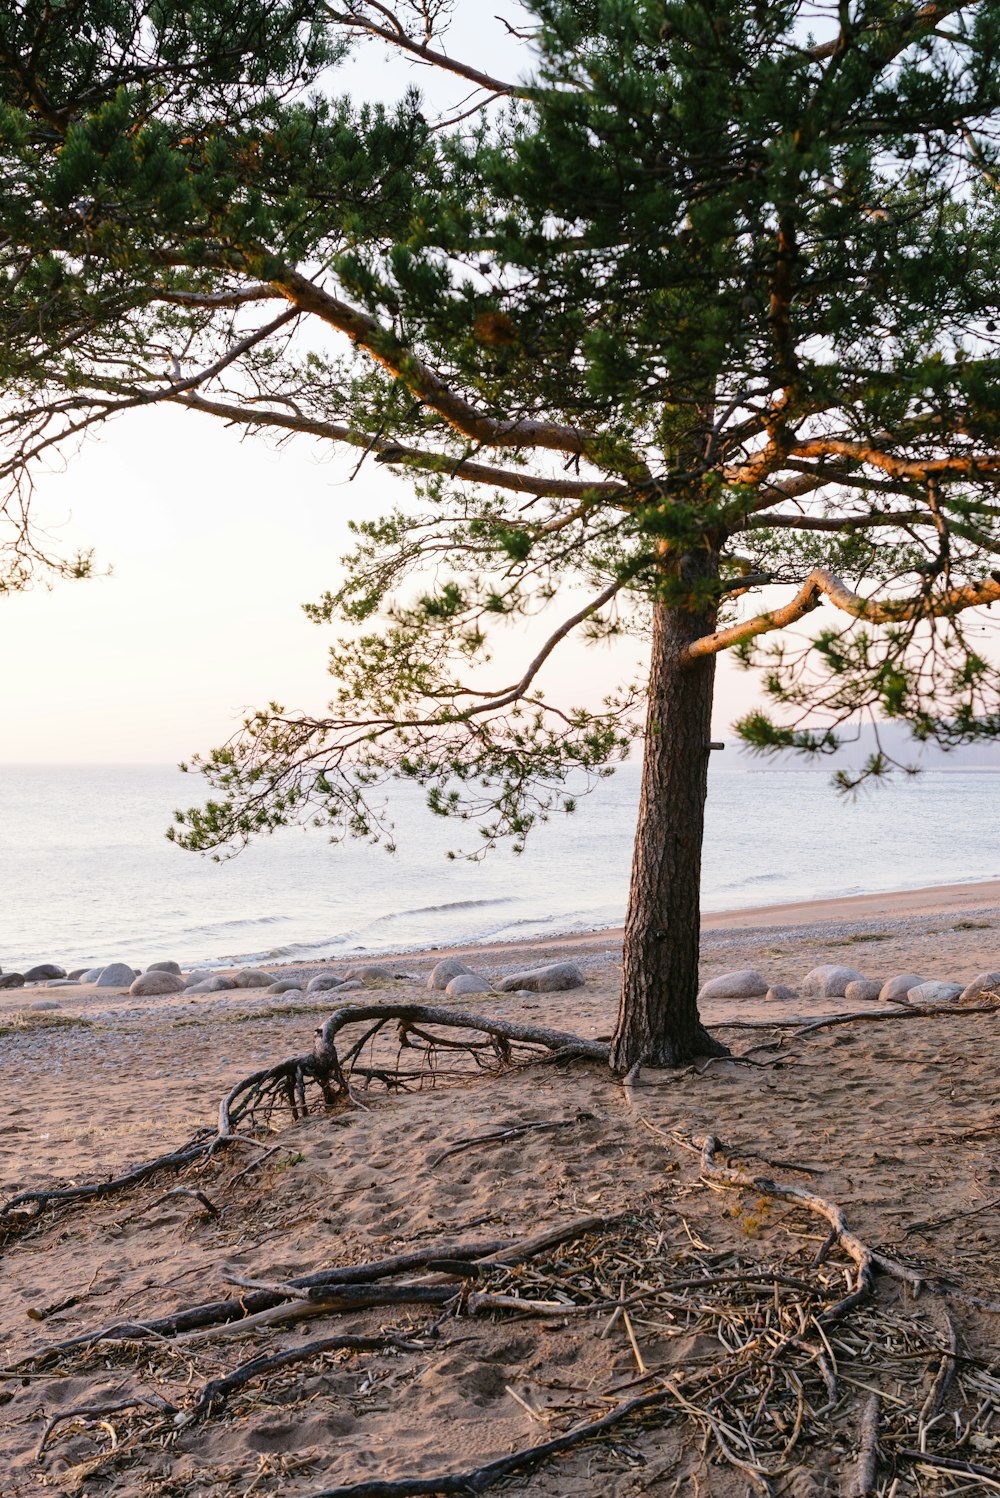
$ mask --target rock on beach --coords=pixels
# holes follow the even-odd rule
[[[769,990],[769,982],[755,970],[745,969],[721,974],[703,984],[698,995],[698,1001],[710,999],[744,999],[764,996]]]
[[[50,980],[66,979],[67,974],[64,968],[56,964],[46,962],[31,967],[24,974],[24,980],[26,984],[32,984]]]
[[[467,995],[488,993],[492,991],[492,987],[488,979],[470,972],[457,975],[450,980],[445,991],[449,997],[459,997]]]
[[[925,1005],[950,1004],[960,999],[963,985],[940,981],[931,981],[917,985],[909,990],[906,997],[909,1003],[920,1006]]]
[[[112,963],[102,969],[95,981],[95,986],[99,988],[122,988],[127,989],[138,975],[136,971],[124,963]]]
[[[273,980],[273,975],[262,970],[249,968],[238,971],[233,978],[234,986],[241,989],[262,988],[268,988]]]
[[[180,975],[161,969],[151,969],[134,979],[129,988],[130,995],[141,997],[157,996],[184,991],[184,982]]]
[[[845,987],[845,997],[852,1002],[866,1002],[879,1000],[883,985],[882,980],[875,980],[863,979],[850,981]]]
[[[23,987],[25,982],[24,975],[18,972],[13,972],[0,975],[0,989],[11,989]]]
[[[925,981],[922,976],[909,973],[905,973],[894,976],[883,985],[879,995],[880,1001],[898,1003],[906,1001],[910,989],[920,985]]]
[[[160,971],[175,975],[181,975],[182,970],[179,964],[173,960],[163,960],[150,963],[147,968],[146,972],[155,972]]]
[[[985,996],[996,991],[1000,991],[1000,972],[993,971],[978,974],[966,987],[960,997],[960,1002],[966,1004],[978,1002]]]
[[[825,964],[812,969],[806,976],[802,984],[802,991],[805,995],[829,998],[841,998],[845,996],[847,985],[852,982],[865,982],[865,975],[859,971],[850,967],[834,964]]]
[[[558,962],[508,975],[497,982],[495,986],[499,992],[525,991],[537,993],[561,991],[584,986],[584,975],[578,966],[571,962]]]
[[[459,958],[451,957],[439,961],[430,974],[427,981],[427,988],[434,990],[443,991],[447,989],[449,983],[456,977],[473,975],[473,970]]]

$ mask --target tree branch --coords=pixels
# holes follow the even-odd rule
[[[342,332],[456,430],[486,447],[547,449],[588,457],[598,444],[594,434],[569,426],[528,417],[507,421],[486,414],[450,388],[441,375],[400,342],[394,332],[369,315],[340,300],[299,273],[288,268],[272,283],[298,310],[312,314]],[[636,457],[635,470],[645,472],[645,465]]]
[[[253,409],[189,392],[167,397],[186,407],[250,427],[269,427],[339,442],[376,453],[379,462],[438,473],[469,482],[486,484],[541,498],[626,500],[631,492],[625,484],[601,481],[590,484],[582,481],[540,477],[527,472],[511,470],[401,444],[388,437],[382,437],[351,427],[271,409]]]
[[[398,22],[391,26],[382,24],[352,12],[326,7],[327,17],[351,29],[375,37],[429,65],[463,78],[496,95],[524,98],[535,97],[537,90],[504,81],[431,47],[425,42],[419,42],[410,37]],[[379,7],[388,18],[391,14],[388,8]]]
[[[880,603],[856,594],[827,568],[816,568],[811,572],[795,598],[782,607],[702,637],[687,647],[683,663],[688,664],[764,634],[787,627],[818,606],[824,596],[840,610],[871,623],[894,623],[953,615],[966,609],[990,604],[1000,599],[1000,575],[947,589],[937,594],[927,594]]]

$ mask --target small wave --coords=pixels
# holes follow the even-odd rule
[[[515,896],[475,900],[461,900],[419,907],[408,908],[383,914],[366,923],[365,929],[415,916],[436,914],[454,911],[493,907],[518,903]]]

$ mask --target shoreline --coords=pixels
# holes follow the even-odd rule
[[[855,927],[938,916],[977,915],[1000,911],[1000,878],[957,884],[946,884],[707,912],[702,912],[701,935],[722,937],[743,932],[790,931],[798,927]],[[622,924],[585,930],[557,931],[531,936],[440,943],[423,946],[403,946],[383,949],[357,948],[349,952],[310,957],[250,958],[229,963],[234,967],[253,962],[264,968],[349,964],[367,958],[374,960],[427,956],[438,953],[459,955],[524,949],[619,946],[624,936]]]

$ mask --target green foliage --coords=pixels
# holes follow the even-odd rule
[[[571,628],[595,642],[645,629],[654,606],[693,615],[703,636],[721,627],[744,664],[761,663],[764,693],[783,721],[752,714],[738,732],[757,751],[827,752],[839,725],[866,715],[908,721],[918,738],[951,745],[998,732],[1000,685],[991,647],[959,617],[997,567],[1000,458],[1000,151],[1000,2],[925,11],[898,0],[806,6],[802,0],[532,0],[521,75],[444,122],[414,90],[375,106],[342,97],[339,73],[369,7],[334,12],[309,0],[78,1],[69,18],[35,0],[0,15],[0,436],[11,540],[7,587],[23,585],[40,553],[28,523],[31,467],[63,442],[133,405],[180,403],[278,440],[327,439],[400,476],[408,496],[387,518],[359,517],[341,581],[305,611],[344,632],[329,654],[335,695],[325,718],[265,710],[199,765],[219,795],[173,829],[185,846],[218,849],[299,819],[318,818],[335,836],[383,834],[371,792],[393,775],[421,782],[434,812],[477,822],[483,845],[528,829],[621,754],[638,731],[633,688],[591,712],[548,702],[538,673]],[[538,622],[550,642],[520,680],[486,691],[472,673],[487,666],[498,631]],[[754,644],[818,568],[842,614],[823,612],[813,633]],[[398,37],[435,50],[449,6],[403,6]],[[865,778],[891,768],[875,755]]]

